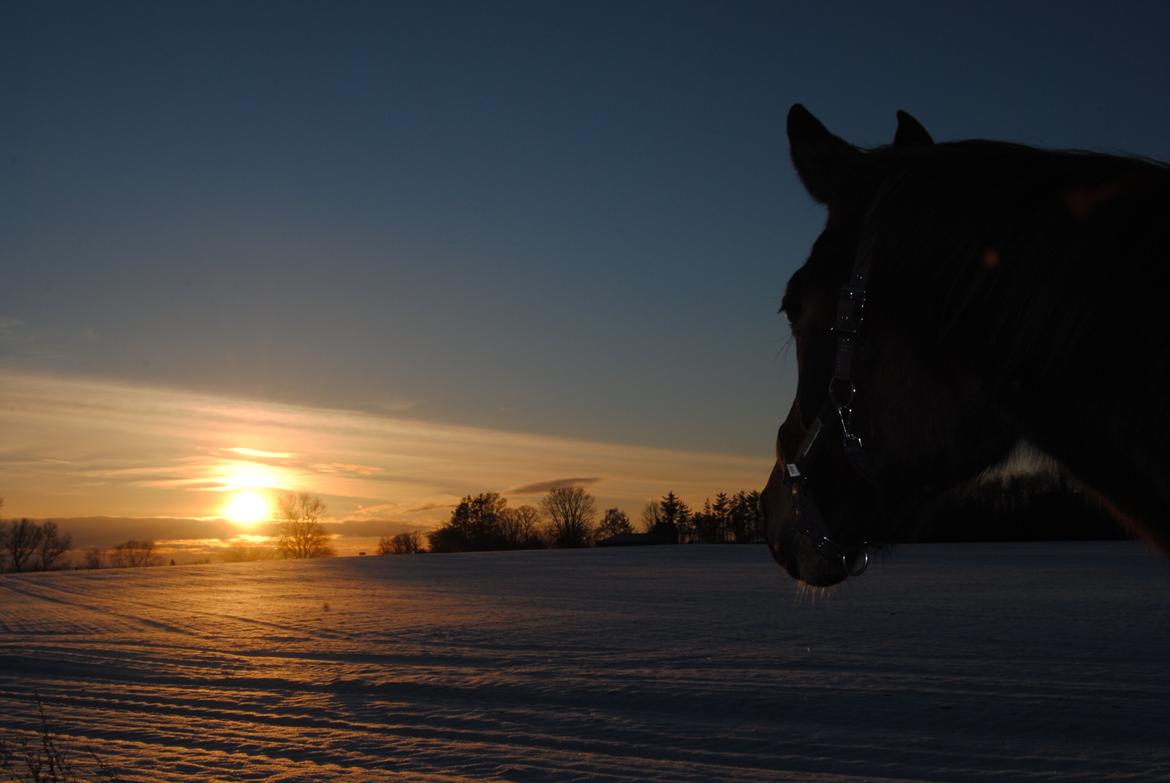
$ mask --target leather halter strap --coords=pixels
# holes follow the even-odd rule
[[[785,463],[786,472],[785,479],[796,503],[798,518],[803,516],[800,531],[823,558],[840,562],[843,569],[852,576],[860,575],[867,567],[869,560],[869,543],[864,541],[853,547],[843,546],[830,537],[819,512],[801,514],[801,508],[806,502],[804,484],[806,477],[800,467],[824,428],[835,421],[840,425],[843,450],[854,472],[869,483],[874,484],[873,473],[861,439],[854,429],[852,403],[857,390],[854,380],[854,359],[863,321],[867,292],[873,260],[873,248],[870,242],[859,251],[849,277],[839,291],[836,317],[832,331],[835,336],[834,374],[829,383],[825,404],[805,433],[792,461]],[[853,567],[849,563],[851,555],[854,559]]]
[[[863,321],[867,292],[873,261],[872,242],[866,244],[857,255],[849,277],[839,290],[836,317],[832,331],[835,337],[834,374],[828,385],[826,400],[816,418],[807,430],[790,465],[800,475],[799,464],[806,457],[825,425],[835,421],[840,424],[843,448],[851,465],[862,477],[872,481],[872,472],[860,437],[854,429],[852,403],[857,390],[854,377],[854,359]]]

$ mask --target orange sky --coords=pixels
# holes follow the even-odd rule
[[[451,504],[465,494],[499,490],[515,504],[537,501],[548,487],[560,483],[580,483],[596,496],[600,507],[618,505],[635,517],[646,500],[672,490],[694,504],[719,491],[758,488],[770,468],[767,454],[753,457],[672,450],[477,429],[331,409],[294,406],[48,374],[11,372],[0,376],[0,428],[6,435],[0,458],[4,516],[56,517],[93,516],[221,517],[242,490],[270,498],[280,491],[307,491],[324,497],[333,519],[375,518],[430,525],[446,518]]]

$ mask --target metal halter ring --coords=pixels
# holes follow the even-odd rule
[[[810,543],[820,556],[828,560],[840,560],[842,570],[850,576],[859,576],[865,572],[869,564],[870,559],[868,542],[864,542],[855,550],[847,550],[832,539],[824,535],[814,535],[808,528],[804,528],[799,531]],[[854,565],[851,569],[848,563],[849,555],[855,553],[860,556],[860,563]]]
[[[856,565],[851,569],[847,568],[844,555],[842,557],[842,564],[850,576],[859,576],[866,571],[870,559],[868,546],[863,546],[860,552],[861,558],[860,565]]]

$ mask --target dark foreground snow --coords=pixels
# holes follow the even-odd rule
[[[762,547],[651,547],[642,549],[368,558],[6,576],[0,579],[0,716],[8,729],[34,728],[36,690],[59,738],[73,747],[95,751],[129,781],[235,780],[314,781],[430,780],[755,781],[1065,779],[1170,780],[1170,568],[1136,543],[906,547],[832,594],[801,592],[775,567]]]

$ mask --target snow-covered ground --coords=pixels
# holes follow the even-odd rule
[[[685,547],[385,557],[0,576],[0,715],[6,728],[36,727],[34,692],[39,692],[56,736],[73,747],[94,750],[129,781],[239,780],[308,781],[442,780],[757,781],[1065,779],[1170,780],[1170,567],[1135,543],[1092,544],[906,546],[833,594],[800,592],[759,546]]]

